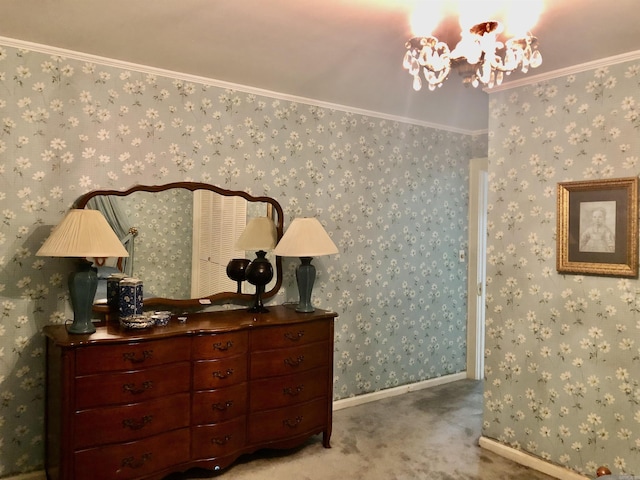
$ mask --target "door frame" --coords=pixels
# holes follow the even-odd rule
[[[467,356],[466,360],[467,378],[479,380],[484,379],[484,352],[486,261],[488,176],[488,158],[474,158],[470,160],[469,181],[468,236],[468,276],[467,299]]]

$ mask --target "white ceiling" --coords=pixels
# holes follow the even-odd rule
[[[411,36],[408,0],[3,0],[0,18],[0,36],[7,37],[209,78],[279,93],[452,127],[467,131],[479,131],[487,128],[488,95],[481,90],[463,87],[454,71],[443,88],[433,92],[411,90],[411,78],[401,67],[405,41]],[[640,51],[640,0],[545,0],[546,8],[533,32],[539,39],[544,64],[532,73],[537,75],[629,52]],[[454,44],[460,32],[444,25],[437,33]],[[522,77],[515,74],[504,82]]]

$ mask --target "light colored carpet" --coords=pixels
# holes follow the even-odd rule
[[[241,457],[234,465],[216,475],[200,470],[193,470],[184,475],[170,476],[172,480],[215,478],[221,480],[423,480],[548,480],[552,478],[522,466],[480,448],[477,444],[481,429],[482,415],[482,382],[464,380],[336,411],[333,418],[332,449],[323,449],[320,435],[312,438],[302,447],[285,452],[265,451]]]

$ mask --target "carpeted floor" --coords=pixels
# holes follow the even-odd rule
[[[332,449],[322,448],[321,435],[314,437],[301,447],[287,452],[264,451],[242,457],[231,467],[216,475],[200,470],[192,470],[186,474],[170,476],[171,480],[184,480],[208,478],[223,480],[421,480],[548,480],[552,478],[521,466],[477,446],[481,430],[482,414],[482,382],[464,380],[336,411],[333,418]]]

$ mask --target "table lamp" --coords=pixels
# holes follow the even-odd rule
[[[255,285],[256,289],[254,304],[248,311],[259,313],[269,312],[264,306],[262,298],[266,284],[270,283],[274,273],[272,265],[266,257],[267,250],[272,250],[275,246],[277,242],[277,233],[275,224],[269,217],[253,217],[247,224],[244,230],[236,242],[236,249],[248,251],[256,251],[256,258],[246,268],[245,277],[251,284]]]
[[[296,311],[306,313],[314,312],[314,308],[311,302],[311,294],[316,275],[315,266],[311,264],[312,257],[334,254],[338,253],[338,249],[321,224],[316,218],[295,218],[274,250],[275,255],[289,257],[299,257],[301,262],[296,271],[296,276],[300,299]]]
[[[97,274],[87,257],[105,258],[110,257],[128,257],[129,255],[111,227],[99,211],[88,209],[71,209],[57,226],[52,230],[51,234],[35,255],[39,256],[60,257],[76,257],[80,260],[78,270],[69,274],[68,285],[74,316],[73,321],[67,330],[73,334],[89,334],[96,331],[92,321],[92,308],[98,283]]]

